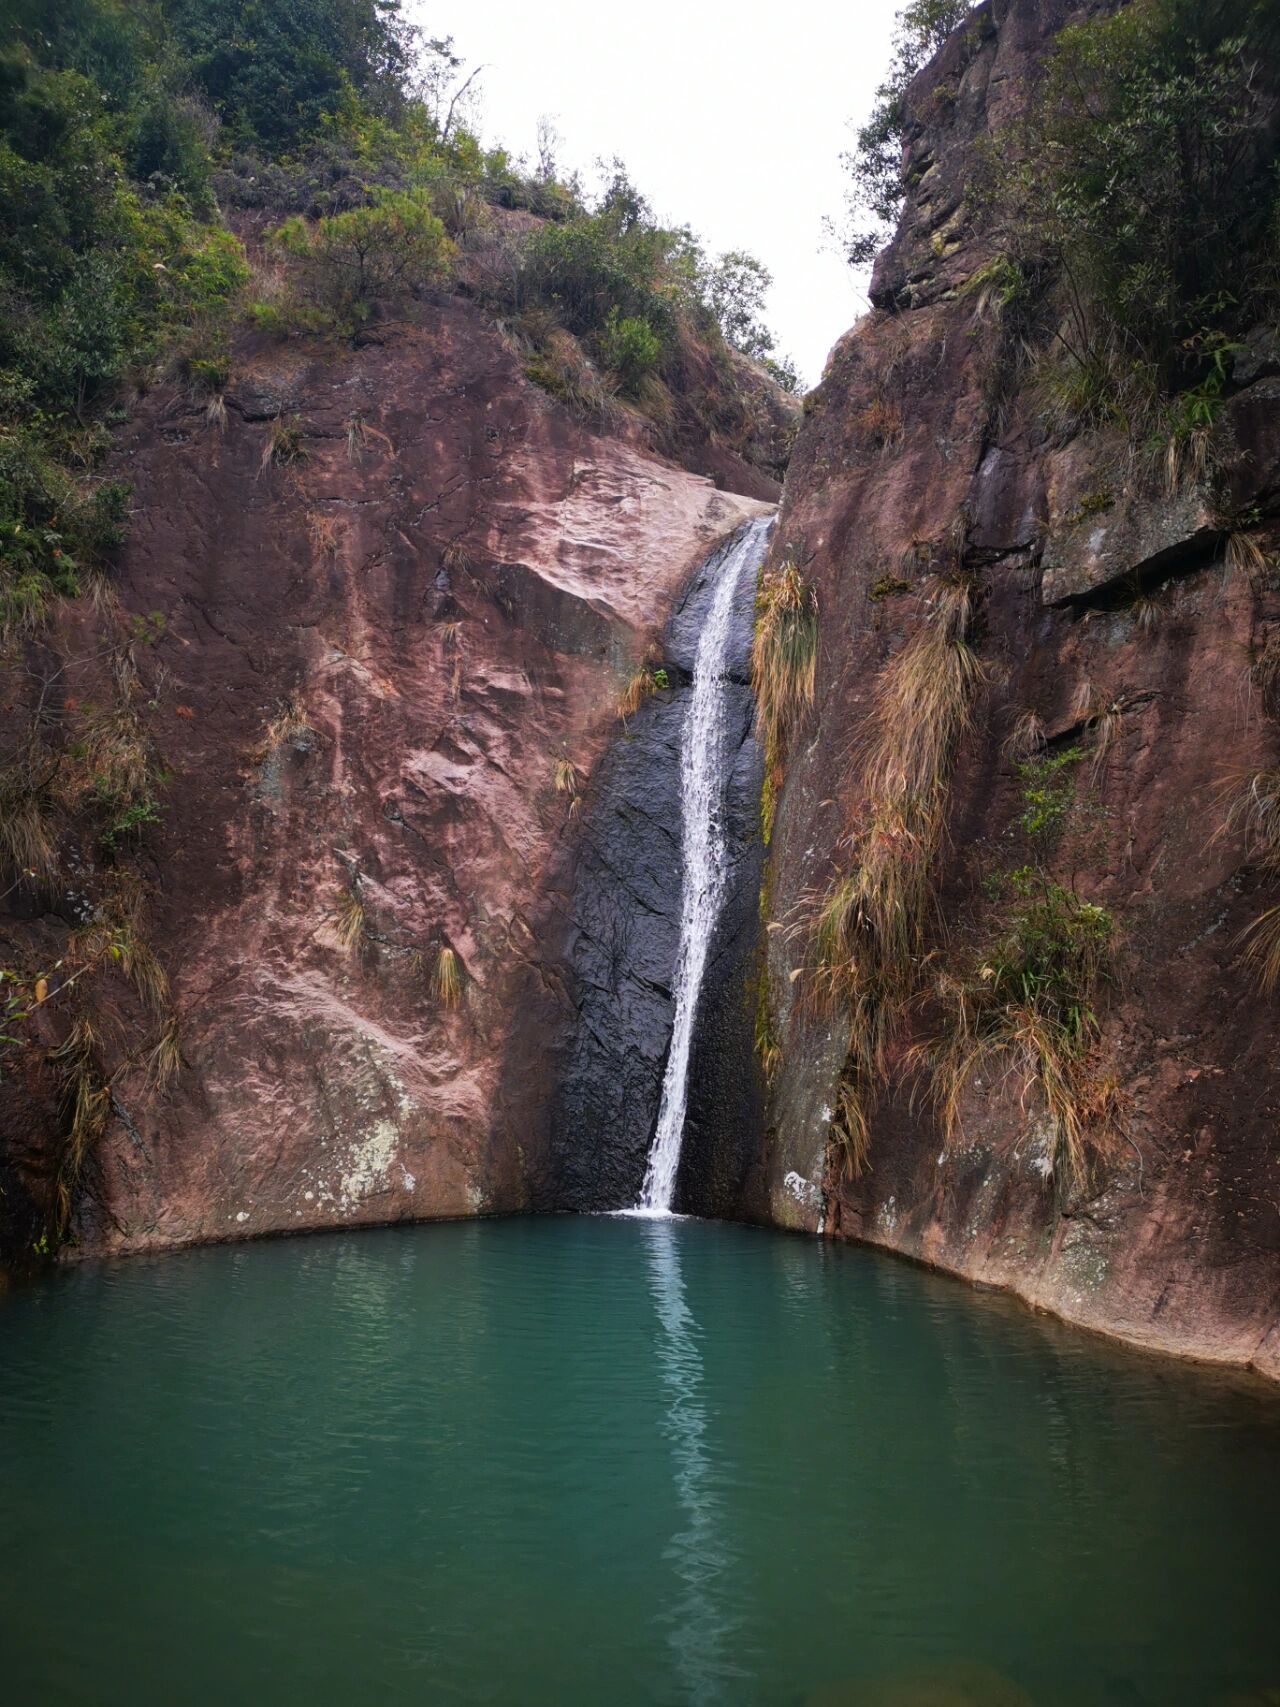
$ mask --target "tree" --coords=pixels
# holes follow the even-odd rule
[[[774,352],[776,340],[761,318],[766,293],[774,281],[770,272],[757,258],[743,251],[729,251],[721,254],[715,263],[704,266],[701,282],[704,299],[719,325],[725,340],[736,349],[754,359],[763,360]]]
[[[372,206],[360,207],[312,222],[295,215],[273,234],[273,241],[295,261],[302,295],[339,329],[347,330],[366,317],[372,301],[423,289],[445,274],[454,247],[424,193],[383,191]]]
[[[415,33],[401,16],[401,0],[160,0],[181,46],[190,55],[192,73],[237,141],[283,149],[297,144],[317,128],[323,116],[350,112],[358,99],[373,110],[393,117],[403,105],[414,58]]]
[[[842,228],[828,227],[852,266],[868,265],[891,234],[901,210],[905,189],[902,172],[902,149],[906,92],[913,79],[969,14],[975,0],[911,0],[898,14],[890,70],[878,89],[869,119],[855,131],[855,147],[840,157],[851,178]]]
[[[1055,338],[1079,392],[1114,413],[1146,397],[1200,387],[1207,417],[1222,392],[1232,340],[1275,309],[1280,283],[1280,93],[1274,71],[1280,28],[1274,9],[1255,0],[1135,0],[1120,12],[1088,20],[1061,32],[1029,114],[990,148],[988,198],[1006,269],[1055,282],[1062,299],[1054,318]]]

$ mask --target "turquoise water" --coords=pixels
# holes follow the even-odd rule
[[[414,1228],[233,1247],[84,1268],[0,1299],[0,1669],[6,1699],[30,1707],[331,1703],[798,1703],[915,1707],[1262,1702],[1280,1683],[1280,1405],[1272,1395],[1096,1345],[959,1286],[864,1252],[721,1225],[566,1219]]]

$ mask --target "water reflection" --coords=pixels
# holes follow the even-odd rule
[[[671,1446],[674,1488],[687,1523],[664,1551],[682,1587],[674,1604],[662,1615],[682,1686],[690,1702],[705,1703],[726,1699],[726,1684],[748,1675],[728,1659],[727,1643],[742,1621],[729,1615],[726,1596],[719,1592],[734,1561],[734,1550],[728,1545],[725,1515],[715,1489],[713,1466],[707,1440],[708,1415],[699,1327],[688,1305],[680,1263],[678,1224],[671,1220],[651,1220],[644,1225],[650,1284],[662,1331],[655,1348],[667,1400],[663,1431]]]

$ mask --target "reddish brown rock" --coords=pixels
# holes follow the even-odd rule
[[[775,541],[816,584],[822,624],[816,713],[793,751],[770,856],[773,918],[793,927],[848,859],[847,833],[860,793],[857,754],[878,670],[924,617],[916,591],[918,543],[960,536],[984,586],[977,642],[991,674],[957,770],[934,944],[984,918],[986,879],[1027,859],[1018,780],[1002,746],[1018,713],[1035,711],[1051,738],[1089,743],[1076,694],[1118,707],[1115,740],[1080,784],[1081,808],[1056,856],[1059,878],[1112,912],[1123,935],[1122,978],[1108,1005],[1102,1061],[1124,1090],[1123,1132],[1095,1190],[1058,1199],[1046,1177],[1038,1104],[1015,1084],[981,1086],[966,1109],[969,1148],[949,1150],[905,1063],[913,1028],[900,1037],[889,1089],[873,1116],[871,1171],[855,1182],[831,1173],[828,1135],[848,1021],[805,1006],[804,932],[774,930],[768,951],[783,1059],[748,1208],[762,1219],[866,1240],[1015,1293],[1074,1322],[1156,1348],[1280,1373],[1280,1086],[1274,1050],[1275,1010],[1240,959],[1239,932],[1278,897],[1248,867],[1239,833],[1221,833],[1227,795],[1247,771],[1277,764],[1280,735],[1250,682],[1250,666],[1280,621],[1279,597],[1224,559],[1223,542],[1235,519],[1212,512],[1198,492],[1170,502],[1158,482],[1116,464],[1113,445],[1052,442],[1029,401],[998,414],[991,402],[1000,335],[962,285],[991,255],[964,202],[970,139],[998,128],[1030,86],[1049,37],[1072,13],[1060,0],[999,0],[979,11],[912,88],[907,152],[920,177],[897,240],[876,270],[875,312],[838,345],[797,440]],[[1277,462],[1266,367],[1227,407],[1248,526],[1271,504]]]
[[[583,793],[615,725],[616,696],[704,552],[765,504],[653,455],[637,430],[602,438],[526,381],[514,356],[479,312],[450,303],[380,330],[380,341],[344,351],[248,345],[229,389],[225,431],[174,391],[147,397],[124,432],[116,460],[133,485],[133,522],[116,580],[124,612],[162,619],[163,637],[139,650],[153,740],[169,773],[162,820],[145,841],[152,941],[170,977],[185,1065],[172,1095],[152,1095],[138,1073],[124,1075],[74,1224],[81,1252],[125,1250],[328,1225],[509,1210],[522,1206],[540,1159],[526,1147],[525,1118],[547,1084],[502,1084],[511,1032],[529,1017],[514,993],[541,947],[529,923],[549,865],[575,830],[568,796],[555,788],[555,761],[571,759]],[[38,1194],[59,1122],[55,1098],[33,1059],[29,1085],[0,1084],[27,1133],[15,1165]],[[462,1000],[450,1009],[432,994],[431,976],[442,947],[457,954]],[[297,419],[301,455],[284,467],[264,458],[277,415]],[[767,476],[722,452],[717,474],[765,497],[777,490]],[[358,892],[365,927],[354,947],[339,940],[342,897]],[[549,1040],[530,1037],[524,1055],[535,1064]],[[67,933],[49,920],[51,954]]]

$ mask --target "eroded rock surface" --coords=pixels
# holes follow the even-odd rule
[[[566,1011],[535,918],[547,874],[575,836],[574,793],[592,798],[594,767],[616,731],[615,700],[700,559],[777,491],[770,478],[719,451],[718,475],[760,496],[743,496],[648,452],[633,433],[602,437],[525,381],[516,358],[478,312],[451,302],[380,327],[377,341],[342,351],[253,343],[240,351],[224,429],[176,391],[147,397],[123,434],[116,462],[133,484],[133,521],[116,586],[155,644],[139,645],[152,737],[167,769],[163,821],[145,841],[151,939],[171,981],[184,1065],[172,1095],[152,1095],[139,1075],[123,1078],[73,1227],[82,1252],[120,1250],[330,1225],[517,1209],[528,1201],[541,1170],[536,1116],[551,1093],[547,1058]],[[7,1084],[27,1126],[20,1166],[39,1189],[43,1132],[57,1127],[56,1097]],[[462,999],[449,1007],[432,985],[442,948],[456,955]],[[292,461],[272,460],[270,435],[282,415],[301,433]],[[66,928],[52,917],[45,925],[51,959]],[[522,998],[527,975],[547,998],[542,1009]],[[503,1081],[512,1052],[526,1063],[517,1083]],[[556,788],[560,760],[575,767],[571,786]]]
[[[837,345],[799,436],[775,539],[775,557],[791,556],[818,589],[821,635],[816,713],[793,751],[770,858],[773,919],[794,924],[849,860],[847,834],[859,801],[858,753],[879,670],[924,618],[920,543],[959,539],[983,586],[977,645],[990,673],[954,779],[950,837],[940,873],[939,914],[951,934],[981,920],[989,883],[1026,859],[1021,784],[1004,744],[1019,714],[1034,712],[1053,750],[1088,749],[1071,827],[1054,855],[1060,879],[1110,911],[1122,934],[1122,976],[1109,1001],[1102,1059],[1124,1094],[1122,1134],[1094,1190],[1060,1199],[1048,1178],[1039,1105],[1019,1084],[982,1084],[965,1110],[969,1147],[949,1150],[905,1054],[921,1032],[910,1023],[897,1041],[889,1090],[873,1113],[870,1172],[845,1179],[827,1142],[849,1021],[806,1004],[805,933],[770,933],[770,984],[783,1054],[746,1210],[769,1221],[861,1238],[1013,1291],[1076,1322],[1155,1347],[1280,1373],[1280,1089],[1274,1053],[1275,1009],[1241,961],[1239,935],[1277,897],[1248,865],[1239,832],[1222,831],[1226,799],[1249,771],[1276,766],[1279,735],[1249,671],[1280,623],[1278,594],[1226,540],[1240,526],[1273,551],[1277,455],[1270,334],[1252,338],[1214,447],[1229,491],[1214,504],[1187,484],[1171,499],[1159,474],[1105,435],[1064,444],[1051,438],[1028,400],[998,411],[992,400],[1002,334],[964,287],[991,253],[965,202],[971,141],[1005,123],[1032,84],[1051,34],[1082,10],[1056,0],[997,0],[979,10],[911,89],[906,154],[917,182],[897,240],[877,268],[873,314]],[[1104,751],[1080,707],[1109,708]]]

